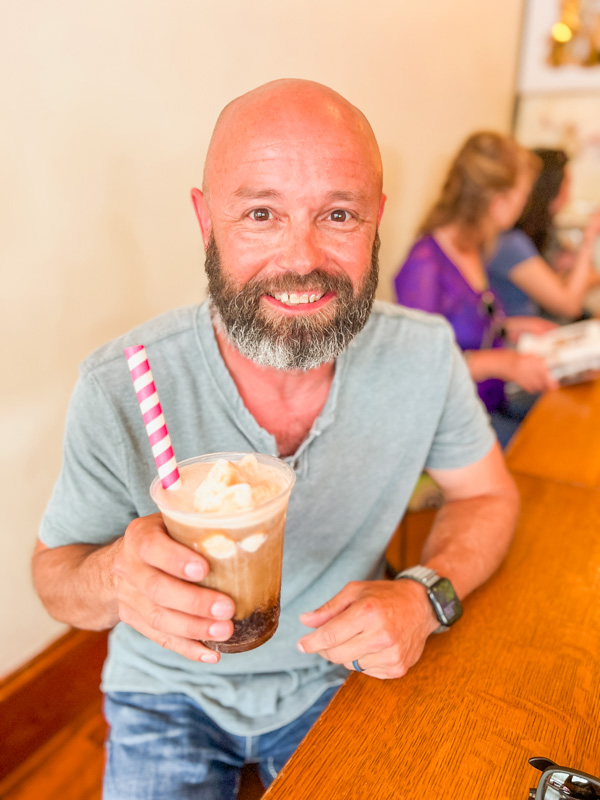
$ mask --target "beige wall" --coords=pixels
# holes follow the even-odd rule
[[[382,226],[382,298],[391,298],[390,280],[449,156],[467,133],[482,126],[507,130],[510,123],[522,0],[486,3],[475,0],[370,0],[305,0],[299,4],[277,0],[108,0],[102,3],[23,1],[5,5],[0,35],[0,82],[2,101],[0,192],[2,291],[1,413],[3,528],[0,544],[0,674],[15,668],[64,629],[48,619],[30,585],[29,560],[39,521],[59,466],[64,413],[80,361],[91,349],[151,315],[204,296],[201,244],[189,201],[189,188],[200,181],[204,153],[215,117],[226,102],[254,86],[277,77],[295,76],[315,79],[338,89],[367,114],[382,146],[388,203]]]

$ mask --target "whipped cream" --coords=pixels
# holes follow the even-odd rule
[[[277,484],[265,481],[261,478],[259,465],[254,455],[250,454],[235,464],[224,459],[217,460],[206,477],[194,492],[193,502],[194,510],[203,513],[218,513],[225,514],[253,508],[277,495],[280,489]]]

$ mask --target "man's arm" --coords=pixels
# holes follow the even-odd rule
[[[208,564],[200,555],[169,537],[158,513],[132,521],[123,536],[112,543],[101,547],[87,544],[74,544],[49,549],[39,540],[34,553],[32,567],[35,587],[48,612],[56,619],[83,629],[100,630],[113,627],[120,621],[127,623],[148,638],[193,660],[215,663],[221,657],[198,640],[227,640],[233,632],[232,618],[234,611],[233,601],[227,595],[196,585],[208,573]]]
[[[421,656],[427,637],[439,626],[423,587],[412,581],[391,581],[352,582],[321,608],[301,616],[301,622],[317,629],[300,640],[299,649],[304,652],[319,652],[324,658],[352,669],[351,662],[356,659],[365,672],[377,678],[400,678]],[[435,570],[441,576],[449,578],[461,599],[487,580],[500,565],[508,549],[516,523],[519,505],[518,491],[507,469],[497,443],[486,456],[472,465],[458,469],[428,471],[444,492],[445,504],[439,511],[422,553],[422,564]]]
[[[114,627],[119,621],[113,565],[115,550],[121,546],[122,538],[115,543],[102,547],[86,544],[74,544],[50,549],[38,539],[33,555],[32,570],[34,585],[48,613],[54,618],[78,628],[89,630],[104,630]]]
[[[422,562],[450,580],[461,599],[488,579],[500,565],[509,547],[516,524],[520,501],[517,488],[507,469],[501,450],[497,443],[484,458],[474,464],[455,470],[428,470],[431,476],[441,488],[446,501],[436,516],[435,522],[423,548]]]

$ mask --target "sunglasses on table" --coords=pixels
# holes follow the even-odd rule
[[[586,773],[566,767],[559,766],[549,759],[540,757],[529,759],[529,763],[542,772],[537,788],[530,789],[529,800],[565,800],[569,799],[576,800],[600,800],[600,779]]]

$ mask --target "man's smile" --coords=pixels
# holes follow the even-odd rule
[[[324,305],[335,296],[335,292],[309,291],[303,292],[274,292],[262,295],[271,305],[282,305],[288,308],[303,306],[304,311],[309,305],[312,310],[316,310]]]

